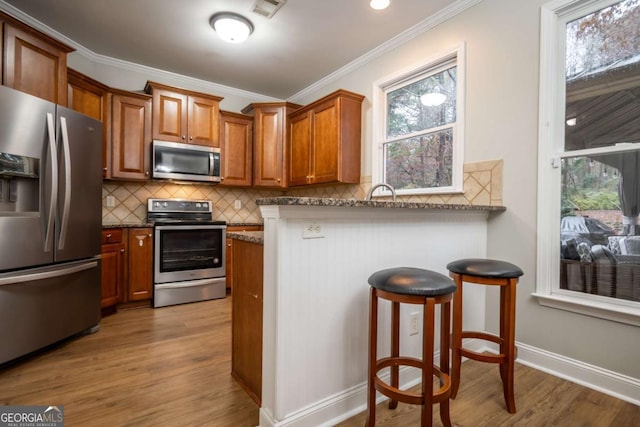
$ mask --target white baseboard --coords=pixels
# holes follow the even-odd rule
[[[516,343],[518,350],[518,357],[517,362],[533,368],[584,386],[625,401],[640,406],[640,380],[586,363],[521,343]],[[497,346],[491,350],[496,351]]]
[[[614,397],[640,406],[640,380],[573,359],[517,342],[518,356],[517,362],[530,367],[584,386]],[[285,427],[332,426],[366,410],[366,382],[315,403],[294,413],[279,421],[275,420],[264,408],[260,408],[260,427]],[[418,370],[406,368],[401,368],[401,388],[409,388],[420,383],[420,374]],[[489,351],[497,353],[497,345],[477,340],[465,341],[465,347],[478,352]],[[378,403],[386,400],[386,396],[378,395]]]

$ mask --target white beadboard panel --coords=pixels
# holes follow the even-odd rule
[[[330,396],[338,396],[366,382],[367,360],[369,288],[367,278],[379,269],[403,266],[424,268],[447,274],[446,264],[454,259],[466,257],[484,257],[486,253],[486,212],[335,208],[331,207],[312,207],[264,206],[262,212],[265,222],[264,330],[263,335],[263,412],[278,425],[288,425],[287,420],[300,419],[300,412],[318,406],[322,407]],[[465,285],[465,327],[484,330],[484,292],[482,288]],[[419,306],[402,305],[401,353],[415,356],[421,356],[421,334],[409,336],[406,322],[409,312],[422,310]],[[388,302],[380,305],[379,330],[379,355],[388,354],[390,337],[389,324],[390,310]],[[302,239],[302,228],[310,222],[318,223],[322,228],[323,238]],[[326,421],[342,414],[328,413]]]

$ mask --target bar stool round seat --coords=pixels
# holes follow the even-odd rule
[[[451,426],[449,414],[449,398],[451,390],[451,383],[449,375],[449,333],[450,325],[451,303],[456,287],[455,283],[445,275],[429,270],[407,267],[384,269],[371,275],[367,281],[371,285],[368,384],[368,407],[367,426],[373,427],[375,423],[376,391],[390,398],[389,407],[394,410],[399,402],[422,406],[421,426],[432,426],[433,404],[440,403],[440,417],[444,426]],[[399,353],[400,341],[400,303],[409,304],[418,304],[423,306],[422,358],[401,357]],[[391,301],[391,356],[377,359],[378,302],[379,298]],[[422,387],[420,394],[399,389],[399,366],[409,366],[421,369]],[[435,309],[436,305],[441,305],[441,339],[440,348],[448,351],[440,351],[440,366],[436,366],[433,361],[434,347]],[[390,383],[386,383],[378,376],[378,372],[385,368],[390,368]],[[434,391],[433,376],[438,377],[441,386]]]
[[[523,271],[518,266],[505,261],[488,259],[469,258],[452,261],[446,266],[457,287],[454,297],[453,308],[453,325],[451,346],[452,352],[451,379],[451,398],[456,398],[460,382],[461,362],[462,357],[489,363],[496,363],[500,365],[500,374],[503,385],[503,392],[507,410],[511,413],[516,413],[516,408],[514,394],[514,371],[516,355],[515,338],[515,324],[516,286]],[[500,327],[499,335],[476,331],[463,331],[463,282],[500,287]],[[472,338],[494,342],[499,345],[499,354],[494,354],[479,353],[463,347],[462,338]]]

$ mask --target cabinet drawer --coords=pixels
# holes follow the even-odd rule
[[[102,244],[114,243],[118,243],[122,242],[122,238],[123,230],[120,228],[115,228],[111,229],[106,229],[102,230]]]

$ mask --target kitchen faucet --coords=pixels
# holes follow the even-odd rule
[[[365,198],[365,201],[370,201],[373,194],[376,189],[381,187],[385,187],[389,189],[391,191],[392,195],[392,200],[396,202],[396,196],[395,189],[390,185],[386,183],[378,183],[371,188]]]

